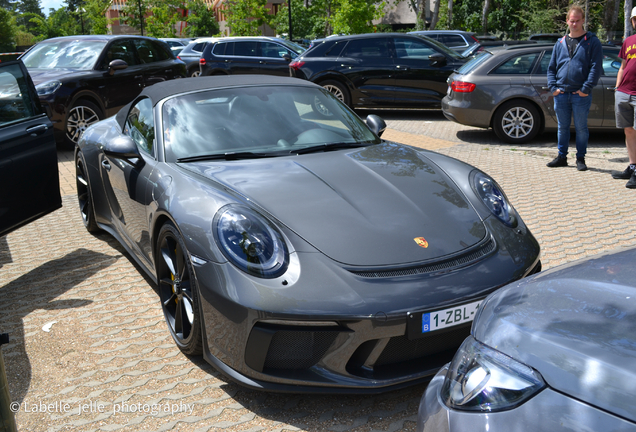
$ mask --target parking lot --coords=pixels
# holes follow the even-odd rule
[[[155,288],[113,237],[104,233],[93,236],[85,231],[78,211],[72,152],[58,152],[63,209],[0,239],[0,262],[2,306],[0,332],[10,333],[11,343],[2,347],[12,399],[19,405],[16,420],[20,431],[136,431],[140,430],[235,431],[383,431],[414,430],[418,404],[425,385],[373,396],[270,394],[246,390],[226,379],[200,358],[190,358],[180,353],[168,333]],[[571,152],[570,167],[550,169],[544,165],[556,156],[556,133],[546,133],[527,145],[513,146],[500,144],[492,131],[475,129],[446,121],[440,111],[379,111],[389,126],[383,138],[441,152],[476,166],[495,177],[542,246],[542,260],[544,269],[594,254],[636,244],[635,190],[625,189],[625,180],[612,180],[609,171],[624,169],[628,161],[622,133],[592,133],[587,158],[588,171],[577,172]]]

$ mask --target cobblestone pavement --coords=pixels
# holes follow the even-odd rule
[[[127,431],[152,430],[223,431],[384,431],[413,430],[423,385],[375,396],[325,396],[270,394],[245,390],[225,378],[199,358],[186,357],[176,347],[168,334],[154,287],[113,238],[106,234],[88,235],[78,214],[71,152],[58,153],[64,208],[0,239],[1,298],[0,331],[10,333],[11,343],[3,348],[11,395],[21,408],[16,417],[20,431]],[[435,150],[473,164],[496,178],[541,244],[544,268],[607,250],[635,245],[636,217],[632,209],[636,193],[608,175],[609,169],[623,169],[628,160],[621,134],[593,134],[588,157],[589,171],[579,172],[573,167],[549,169],[544,165],[555,156],[554,134],[546,134],[527,146],[500,145],[492,132],[450,124],[438,111],[413,112],[388,111],[380,113],[389,123],[384,138]]]

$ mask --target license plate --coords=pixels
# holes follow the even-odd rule
[[[408,316],[407,334],[410,339],[421,337],[428,333],[472,322],[479,307],[483,300],[479,300],[471,303],[455,306],[441,310],[419,314],[415,313],[409,313]]]

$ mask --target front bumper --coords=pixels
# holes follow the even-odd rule
[[[447,408],[441,400],[440,393],[449,365],[445,365],[430,382],[420,402],[417,424],[417,432],[464,432],[469,431],[508,432],[512,429],[516,432],[535,432],[540,431],[561,432],[584,431],[610,431],[617,432],[626,431],[635,432],[636,424],[615,416],[548,388],[543,390],[535,396],[521,405],[508,411],[491,413],[487,412],[478,413],[458,411]]]
[[[319,253],[297,252],[299,275],[295,280],[286,274],[276,279],[260,279],[247,275],[229,264],[207,263],[194,265],[201,297],[206,359],[231,378],[248,387],[272,391],[362,393],[383,392],[428,380],[440,367],[451,359],[457,348],[470,333],[470,322],[425,334],[421,338],[409,339],[407,330],[409,313],[435,311],[481,299],[499,287],[525,276],[540,266],[538,245],[533,236],[512,233],[527,248],[507,251],[500,236],[495,248],[467,265],[418,274],[406,272],[368,273],[345,268]]]

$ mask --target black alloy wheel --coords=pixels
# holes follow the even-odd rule
[[[497,110],[493,118],[493,128],[497,136],[503,141],[512,144],[520,144],[528,142],[532,139],[539,133],[541,126],[541,121],[538,110],[532,103],[519,99],[506,102]]]
[[[157,242],[156,267],[159,284],[159,292],[165,319],[171,334],[176,344],[185,354],[198,355],[202,353],[202,325],[199,308],[198,290],[194,273],[185,244],[177,228],[171,223],[166,223],[161,228]]]
[[[82,154],[78,152],[75,163],[76,167],[76,183],[79,206],[80,212],[84,225],[88,232],[94,233],[100,231],[95,219],[92,195],[88,181],[85,165]]]

